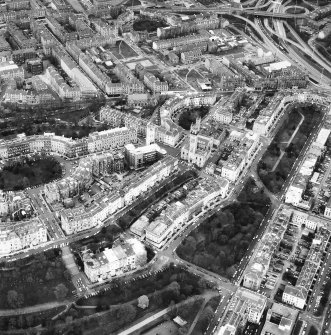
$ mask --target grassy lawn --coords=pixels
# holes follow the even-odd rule
[[[235,270],[235,266],[240,262],[253,239],[265,214],[267,212],[270,201],[261,190],[257,188],[253,180],[249,179],[247,183],[238,197],[237,202],[232,204],[208,218],[184,240],[177,250],[178,255],[185,260],[223,276],[231,278]]]
[[[43,157],[38,155],[31,158],[23,158],[19,160],[11,162],[4,166],[4,167],[0,173],[0,188],[6,191],[15,190],[21,190],[28,187],[38,185],[49,182],[58,178],[62,176],[62,171],[60,163],[52,157]]]
[[[281,127],[259,163],[258,172],[261,179],[269,190],[274,193],[278,193],[280,191],[288,176],[294,163],[299,156],[304,145],[312,132],[314,127],[319,124],[323,116],[318,107],[314,105],[309,105],[305,106],[297,106],[292,110],[284,121]],[[299,112],[303,114],[305,118],[298,131],[294,137],[290,145],[285,149],[285,144],[281,142],[287,141],[292,135],[301,119]],[[284,148],[285,153],[279,163],[275,170],[271,173],[276,161]]]
[[[301,14],[305,13],[305,10],[303,8],[295,7],[297,8],[293,7],[291,8],[289,8],[286,12],[290,14]]]
[[[0,309],[6,309],[23,307],[36,305],[57,300],[55,290],[58,285],[62,284],[66,287],[58,297],[58,301],[71,297],[71,293],[74,288],[70,280],[70,275],[66,270],[61,258],[60,250],[54,249],[41,254],[36,255],[11,263],[3,264],[0,273]],[[6,269],[4,266],[11,267]]]

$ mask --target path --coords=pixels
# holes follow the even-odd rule
[[[203,302],[190,327],[187,333],[187,335],[190,335],[193,331],[200,317],[200,316],[209,300],[213,297],[217,296],[218,294],[214,292],[214,294],[211,293],[213,292],[209,292],[209,296],[206,296]]]
[[[39,312],[50,309],[67,305],[72,303],[73,302],[67,300],[65,301],[57,302],[57,301],[41,304],[33,306],[16,309],[6,310],[0,310],[0,317],[6,317],[15,315],[19,315],[33,313]]]
[[[117,334],[120,335],[127,335],[131,334],[146,325],[154,321],[163,316],[169,312],[175,307],[179,308],[188,303],[193,302],[196,300],[197,296],[194,296],[179,303],[173,306],[170,306],[164,309],[145,319],[140,322],[121,332]],[[205,301],[209,301],[211,297],[212,297],[211,292],[207,292],[202,295],[204,297]]]
[[[296,128],[291,137],[287,142],[287,144],[285,148],[281,153],[274,165],[271,171],[269,172],[274,172],[284,155],[285,153],[285,151],[291,143],[294,138],[299,130],[305,118],[303,114],[300,111],[301,119],[299,123]],[[284,143],[283,141],[282,143]]]
[[[172,310],[173,306],[166,308],[142,321],[135,325],[119,333],[118,335],[127,335],[131,334],[146,325],[152,322],[166,314]]]

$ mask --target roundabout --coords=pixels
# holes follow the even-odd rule
[[[285,14],[286,13],[293,14],[309,14],[309,10],[306,8],[301,6],[297,6],[293,5],[295,6],[289,6],[284,9]]]

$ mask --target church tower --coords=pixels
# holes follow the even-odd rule
[[[188,160],[191,161],[193,160],[194,162],[194,156],[197,149],[198,141],[198,134],[200,130],[201,123],[201,119],[202,118],[198,117],[195,124],[191,124],[189,142],[189,155]]]

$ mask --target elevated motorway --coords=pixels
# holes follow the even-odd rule
[[[160,11],[174,13],[182,13],[205,12],[211,12],[219,14],[223,14],[236,15],[239,13],[245,13],[259,17],[273,17],[281,19],[294,18],[307,18],[307,15],[303,14],[279,13],[256,10],[256,8],[243,8],[223,7],[211,7],[207,8],[205,7],[183,8],[159,8],[156,10]],[[266,7],[270,4],[265,4]]]
[[[327,78],[322,76],[319,68],[317,68],[308,62],[297,50],[298,48],[302,53],[311,57],[314,61],[317,64],[331,73],[331,68],[328,62],[314,53],[314,50],[306,43],[288,23],[283,21],[276,18],[272,19],[275,30],[272,29],[269,25],[268,19],[264,18],[264,26],[268,29],[269,33],[274,34],[281,39],[286,48],[288,49],[289,55],[296,63],[303,66],[304,70],[308,70],[310,78],[319,83],[330,87],[331,81]],[[276,3],[278,4],[269,7],[268,11],[277,12],[284,12],[286,8],[280,4],[282,3]],[[296,40],[295,41],[287,37],[285,26],[288,30]],[[292,46],[296,47],[295,50]]]

